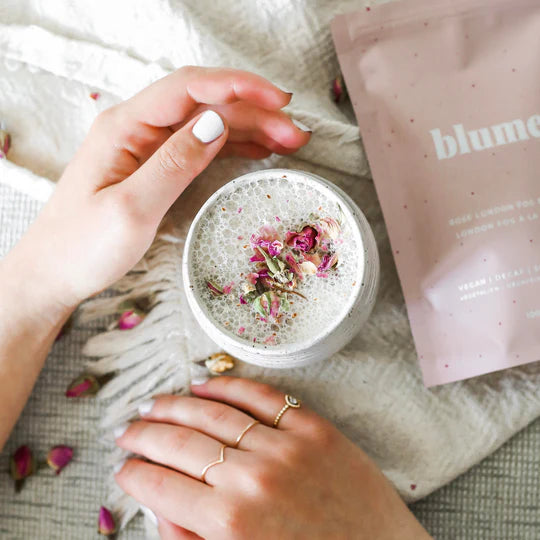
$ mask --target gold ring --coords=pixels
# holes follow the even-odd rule
[[[277,415],[273,423],[273,428],[277,428],[280,421],[284,413],[290,408],[300,408],[301,403],[298,399],[293,397],[289,395],[285,395],[285,404],[284,406]]]
[[[259,424],[259,420],[254,420],[246,427],[244,429],[238,436],[235,442],[231,447],[233,448],[237,448],[240,442],[246,433],[253,427],[257,424]]]
[[[220,452],[220,458],[206,465],[203,469],[201,473],[201,478],[199,479],[203,482],[206,482],[205,478],[206,476],[207,471],[212,467],[219,464],[223,463],[225,459],[224,458],[224,452],[227,445],[223,444],[221,447]]]

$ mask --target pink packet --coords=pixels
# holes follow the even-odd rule
[[[381,204],[403,290],[425,384],[431,386],[467,378],[540,359],[540,0],[410,0],[368,8],[356,13],[338,16],[331,25],[342,70],[355,110]]]

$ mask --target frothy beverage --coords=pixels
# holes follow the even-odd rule
[[[235,341],[256,349],[271,350],[287,349],[294,344],[311,343],[330,334],[350,313],[363,287],[366,252],[356,216],[333,188],[293,171],[275,170],[249,179],[249,175],[231,182],[207,202],[196,219],[188,238],[188,270],[184,269],[191,304],[195,298],[201,315],[219,332]],[[211,330],[208,335],[216,340]]]

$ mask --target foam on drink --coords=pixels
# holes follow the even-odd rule
[[[203,216],[194,232],[192,248],[193,260],[193,284],[207,314],[214,324],[226,332],[248,342],[269,347],[281,344],[300,343],[321,336],[346,316],[353,300],[353,292],[363,274],[363,253],[352,228],[334,196],[329,196],[329,190],[307,183],[292,181],[278,176],[239,184],[233,191],[221,195]],[[249,273],[255,271],[255,264],[248,262],[253,253],[249,238],[264,225],[272,225],[283,239],[288,230],[296,231],[310,222],[310,216],[329,217],[340,220],[341,234],[335,247],[339,258],[338,266],[327,272],[328,277],[304,276],[295,290],[307,299],[288,293],[290,308],[280,319],[279,324],[272,320],[265,322],[258,318],[252,306],[239,303]],[[233,284],[230,293],[215,297],[206,285],[209,280],[221,287]]]

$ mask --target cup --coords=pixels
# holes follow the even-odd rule
[[[249,363],[268,368],[295,368],[328,358],[345,346],[359,331],[372,311],[376,298],[379,280],[379,257],[374,237],[366,218],[355,203],[343,190],[321,177],[308,172],[284,169],[269,169],[248,173],[229,182],[211,196],[201,208],[190,227],[185,244],[182,269],[185,290],[188,302],[196,319],[210,339],[234,357]],[[339,317],[333,321],[318,335],[296,342],[272,345],[249,342],[213,319],[201,294],[208,292],[202,290],[195,276],[193,246],[201,224],[222,197],[231,194],[247,183],[276,180],[282,182],[285,177],[288,182],[302,183],[325,199],[337,203],[359,249],[356,277],[349,298],[342,307]],[[322,305],[312,309],[325,309]]]

